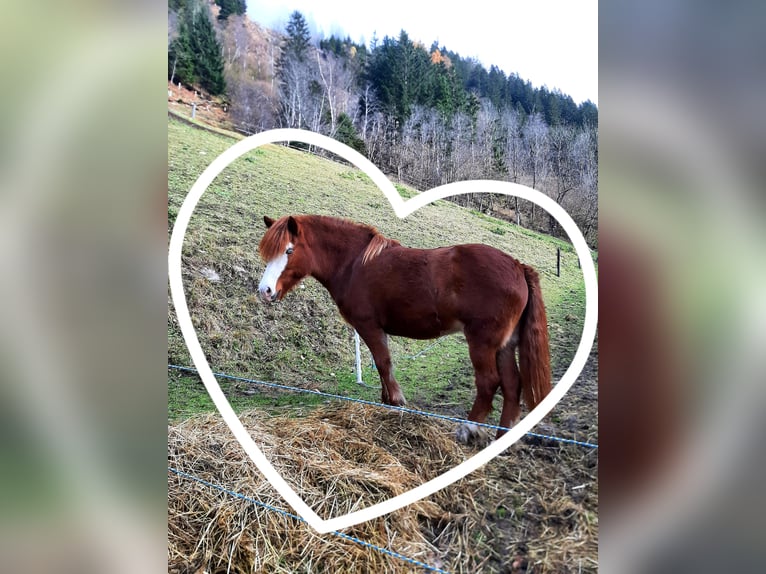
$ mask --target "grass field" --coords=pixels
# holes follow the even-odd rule
[[[571,245],[459,207],[441,200],[401,221],[392,213],[385,198],[366,176],[352,167],[281,146],[266,146],[238,159],[215,180],[195,210],[183,248],[183,269],[187,296],[199,337],[213,370],[292,385],[313,385],[333,393],[358,392],[362,398],[375,399],[377,393],[353,384],[353,332],[341,319],[331,299],[319,284],[310,278],[277,306],[262,306],[253,291],[263,269],[256,247],[264,231],[262,215],[275,217],[291,213],[319,213],[342,216],[373,224],[385,234],[411,246],[432,247],[457,243],[480,242],[496,246],[540,270],[551,331],[554,373],[561,374],[573,356],[582,326],[584,298],[583,283]],[[473,394],[472,373],[464,337],[455,335],[441,339],[434,348],[417,355],[433,343],[394,338],[391,345],[397,375],[409,403],[422,407],[466,410]],[[174,121],[169,121],[169,217],[171,225],[187,191],[207,164],[233,141]],[[182,376],[173,377],[170,398],[170,418],[211,408],[206,393],[195,393],[194,378]],[[238,385],[230,385],[230,399],[238,408],[295,402],[291,396],[240,395]],[[169,319],[169,362],[185,365],[191,364],[171,309]],[[365,382],[379,384],[365,347]],[[555,277],[556,247],[563,249],[562,277]],[[214,270],[222,280],[212,283],[201,274],[206,269]],[[405,197],[416,192],[397,186]]]
[[[254,291],[263,269],[256,250],[264,231],[262,215],[277,217],[291,213],[316,213],[346,217],[376,226],[382,233],[412,247],[433,247],[458,243],[485,243],[503,250],[539,270],[549,321],[554,381],[566,370],[579,342],[584,317],[584,283],[571,244],[439,200],[402,221],[392,212],[385,197],[363,173],[344,163],[281,146],[269,145],[241,157],[218,176],[197,205],[184,241],[182,270],[186,295],[198,336],[213,371],[377,401],[380,391],[355,384],[353,330],[343,322],[327,292],[313,279],[308,279],[278,305],[263,305]],[[467,414],[474,396],[473,375],[463,335],[452,335],[433,342],[391,338],[391,348],[396,376],[411,407],[462,417]],[[186,193],[207,165],[234,142],[231,138],[168,119],[168,203],[169,233]],[[586,370],[567,398],[546,419],[542,432],[597,442],[595,374],[596,352]],[[258,410],[270,416],[306,417],[316,408],[326,408],[327,400],[316,396],[264,389],[247,383],[219,381],[236,412]],[[497,543],[484,541],[491,571],[501,571],[503,548],[537,559],[543,570],[560,571],[566,560],[552,549],[536,549],[528,537],[539,531],[547,532],[535,511],[525,510],[533,524],[508,525],[504,514],[489,521],[506,526]],[[175,426],[191,416],[215,410],[198,377],[169,369],[168,374],[168,422]],[[192,366],[170,303],[168,315],[168,362]],[[594,570],[596,539],[587,541],[575,569]],[[577,497],[593,527],[597,495],[595,482],[587,497]],[[368,353],[363,345],[364,381],[372,387],[380,384]],[[590,458],[586,469],[573,473],[577,482],[595,474]],[[556,248],[562,251],[561,277],[556,276]],[[408,198],[418,192],[397,184],[400,194]],[[556,454],[548,462],[556,473]],[[212,270],[220,277],[215,281],[208,278]],[[497,422],[498,408],[489,422]]]

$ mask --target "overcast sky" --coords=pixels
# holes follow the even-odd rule
[[[365,2],[361,0],[247,0],[248,13],[252,19],[268,27],[283,31],[291,12],[298,9],[305,17],[314,31],[327,37],[333,34],[346,36],[368,45],[374,33],[381,39],[385,36],[397,37],[403,28],[413,40],[418,40],[430,47],[433,40],[464,57],[476,57],[487,69],[494,64],[508,74],[514,72],[537,87],[545,85],[550,89],[558,88],[579,103],[586,100],[598,103],[598,17],[598,0],[510,0],[503,2],[492,0],[470,0],[456,4],[460,9],[450,10],[448,3],[411,0],[384,0],[377,2]]]

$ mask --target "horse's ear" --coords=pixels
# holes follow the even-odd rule
[[[294,217],[290,216],[287,223],[288,231],[294,236],[298,236],[299,232],[298,228],[298,224]]]
[[[273,224],[275,220],[267,216],[264,216],[263,219],[265,224],[267,228],[270,228]]]

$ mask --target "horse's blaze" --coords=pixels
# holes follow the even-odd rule
[[[288,261],[288,255],[284,253],[269,261],[259,284],[259,292],[263,300],[269,302],[273,302],[280,299],[281,289],[278,289],[279,280],[287,265]],[[293,247],[292,243],[289,243],[288,249]]]

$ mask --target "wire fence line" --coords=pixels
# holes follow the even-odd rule
[[[461,424],[468,424],[493,430],[510,431],[508,427],[476,422],[446,415],[405,407],[395,406],[367,400],[287,385],[214,372],[214,376],[227,379],[273,388],[316,395],[334,399],[343,400],[391,410],[429,417]],[[532,432],[527,432],[527,436],[590,448],[597,449],[598,445],[594,443]],[[198,374],[197,370],[191,367],[169,364],[168,368],[170,369]]]
[[[403,407],[394,406],[367,400],[281,384],[214,372],[216,377],[295,392],[299,392],[378,407],[464,424],[472,424],[489,429],[504,430],[510,430],[509,428],[485,423],[479,423],[436,413]],[[269,511],[278,513],[298,521],[305,523],[304,519],[282,509],[272,506],[240,493],[210,482],[186,472],[168,466],[168,471],[188,480],[192,480],[211,488],[218,490],[226,494],[253,504]],[[409,557],[389,549],[378,546],[355,537],[338,531],[332,531],[331,534],[355,543],[374,551],[408,563],[426,571],[448,574],[447,571]],[[526,435],[558,442],[576,445],[593,449],[598,449],[597,444],[538,433],[528,432]],[[184,366],[168,364],[169,369],[198,374],[196,369]],[[414,358],[437,344],[438,341],[425,349],[409,358]]]
[[[168,471],[180,477],[194,481],[265,509],[272,512],[275,512],[303,523],[308,523],[303,518],[284,510],[262,502],[243,494],[212,483],[189,473],[168,466]],[[365,547],[409,563],[429,571],[445,574],[449,574],[448,572],[391,550],[376,545],[347,534],[337,531],[332,531],[329,534],[343,538]]]

